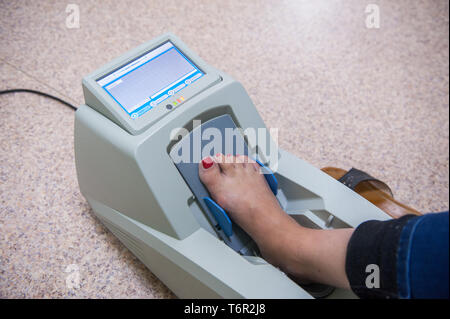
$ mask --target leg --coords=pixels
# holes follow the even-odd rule
[[[205,158],[198,168],[201,181],[205,184],[214,200],[229,213],[233,220],[241,226],[255,241],[263,254],[264,258],[287,273],[300,279],[304,279],[349,289],[349,284],[345,270],[345,262],[347,245],[354,229],[324,230],[315,230],[307,228],[301,226],[282,210],[259,170],[259,165],[251,160],[244,156],[226,156],[219,154],[212,158]]]

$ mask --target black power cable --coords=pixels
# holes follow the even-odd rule
[[[76,107],[70,103],[52,95],[39,91],[28,89],[11,89],[9,90],[4,90],[0,91],[0,95],[12,93],[31,93],[46,97],[57,101],[71,108],[76,111],[77,109],[77,107]]]

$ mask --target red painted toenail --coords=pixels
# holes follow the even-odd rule
[[[211,158],[209,157],[208,157],[204,159],[203,158],[202,163],[203,167],[206,169],[210,168],[213,164],[213,162]]]

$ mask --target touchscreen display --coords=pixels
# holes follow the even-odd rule
[[[134,119],[149,111],[165,100],[193,83],[205,74],[188,59],[169,41],[130,62],[109,74],[97,80],[98,84]]]

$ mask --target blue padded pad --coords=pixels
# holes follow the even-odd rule
[[[230,219],[224,210],[209,197],[206,197],[203,199],[208,207],[214,216],[219,225],[227,236],[231,237],[233,233],[232,228],[232,223]]]
[[[271,169],[261,163],[259,160],[255,159],[255,160],[261,167],[267,182],[274,195],[276,196],[278,191],[278,183],[276,178]]]

